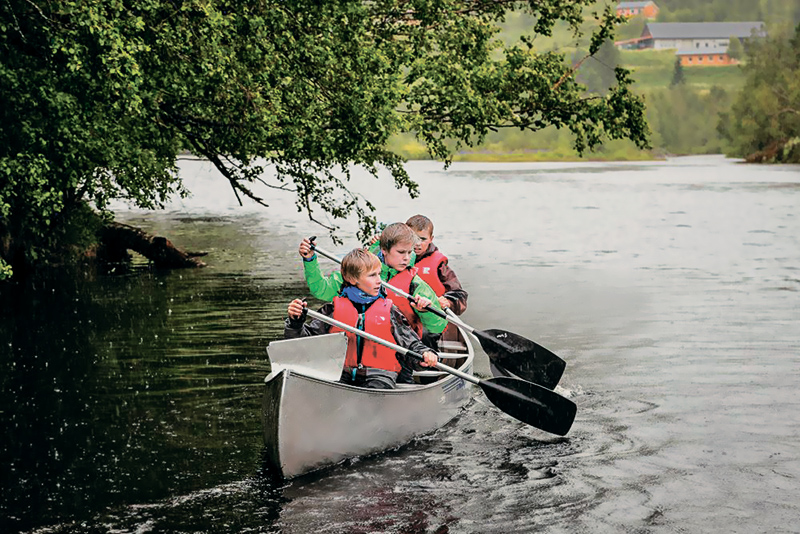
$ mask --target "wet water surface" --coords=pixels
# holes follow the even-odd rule
[[[3,532],[395,532],[399,533],[574,532],[798,532],[800,381],[800,220],[800,167],[743,166],[717,156],[639,164],[457,164],[447,171],[431,161],[410,163],[411,175],[420,182],[422,198],[410,201],[385,184],[358,177],[354,185],[377,203],[379,219],[390,223],[420,212],[435,220],[435,238],[471,295],[465,320],[477,329],[502,328],[535,340],[568,361],[558,392],[578,403],[577,420],[566,438],[546,434],[502,414],[478,391],[463,415],[437,432],[384,455],[363,458],[290,482],[277,481],[263,469],[260,417],[261,383],[269,370],[265,346],[281,336],[286,303],[307,293],[296,248],[301,237],[316,234],[327,249],[341,254],[357,243],[336,247],[295,209],[290,196],[275,197],[269,210],[248,205],[241,208],[206,162],[183,162],[183,174],[194,197],[156,213],[121,208],[118,219],[166,237],[185,249],[207,251],[205,270],[160,272],[141,267],[125,274],[43,285],[21,295],[16,305],[5,294],[0,331],[1,525]],[[488,369],[476,343],[478,373]]]

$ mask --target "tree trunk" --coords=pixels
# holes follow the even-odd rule
[[[110,263],[126,261],[130,258],[127,250],[132,250],[144,256],[153,262],[156,268],[170,269],[175,268],[189,268],[204,267],[206,264],[195,257],[205,254],[186,252],[175,247],[167,238],[151,235],[138,228],[116,222],[112,222],[104,227],[100,234],[100,247],[97,253],[98,259]]]

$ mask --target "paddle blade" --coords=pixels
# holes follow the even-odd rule
[[[506,413],[525,423],[550,433],[562,436],[567,434],[575,418],[577,407],[573,402],[539,385],[512,377],[497,377],[485,380],[481,380],[479,384],[489,400],[497,407]]]
[[[564,371],[566,365],[565,361],[544,347],[528,339],[508,331],[496,329],[485,330],[473,332],[494,366],[498,367],[500,372],[526,380],[543,386],[552,390],[557,385]]]

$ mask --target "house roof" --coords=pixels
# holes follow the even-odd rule
[[[627,1],[619,2],[617,9],[632,8],[642,8],[650,4],[655,4],[652,0],[646,1]]]
[[[733,36],[741,38],[750,37],[752,30],[764,32],[764,22],[758,21],[754,22],[698,22],[676,23],[646,23],[642,36],[650,35],[655,39],[691,39],[714,38],[728,38]]]
[[[718,55],[727,54],[728,50],[726,47],[715,47],[711,48],[702,48],[692,49],[678,50],[675,54],[679,56],[698,55]]]

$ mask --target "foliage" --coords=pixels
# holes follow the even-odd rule
[[[722,114],[718,128],[721,135],[731,143],[730,155],[743,156],[788,144],[794,146],[791,141],[800,136],[800,23],[791,37],[774,36],[750,44],[747,50],[747,63],[743,68],[746,79],[744,86],[736,98],[730,111]],[[782,160],[786,157],[796,158],[797,151],[793,149],[787,154],[776,151],[775,159]]]
[[[587,52],[583,50],[578,50],[573,56],[573,60],[577,62],[586,56],[586,59],[577,72],[575,80],[584,85],[588,92],[598,94],[606,94],[610,88],[614,86],[616,82],[615,75],[615,70],[620,64],[620,53],[611,40],[607,40],[599,48],[596,53],[587,57]]]
[[[13,274],[13,271],[10,265],[4,261],[5,260],[0,259],[0,281],[6,280],[11,278]]]
[[[620,27],[617,32],[617,40],[626,40],[640,37],[648,20],[644,15],[637,15],[627,19],[626,23],[621,26]]]
[[[59,230],[84,202],[104,211],[111,200],[122,198],[146,209],[161,206],[171,195],[185,193],[175,167],[176,156],[185,148],[212,161],[238,195],[266,205],[253,186],[295,190],[298,210],[335,231],[335,220],[356,212],[365,235],[375,226],[371,203],[346,189],[351,167],[363,166],[377,178],[380,167],[388,169],[397,187],[415,196],[417,187],[404,170],[402,157],[386,148],[391,135],[412,131],[432,156],[448,161],[454,150],[481,142],[488,132],[511,127],[534,132],[552,125],[572,131],[575,149],[582,153],[607,139],[629,138],[640,147],[648,146],[643,101],[628,90],[631,81],[624,69],[615,70],[615,83],[606,96],[586,95],[560,53],[538,51],[533,45],[535,35],[550,35],[557,22],[578,31],[593,0],[494,1],[398,0],[323,2],[307,1],[114,0],[101,2],[6,0],[0,7],[0,94],[3,100],[0,162],[0,237],[11,243],[1,254],[9,262],[34,261],[65,237]],[[503,45],[497,37],[498,26],[511,8],[526,13],[535,22],[513,44]],[[598,18],[589,49],[593,53],[611,36],[618,19],[608,7]]]
[[[524,132],[516,130],[508,130],[490,133],[482,144],[471,150],[462,150],[453,157],[457,161],[565,161],[590,159],[609,160],[633,160],[650,159],[667,155],[719,154],[728,151],[728,144],[717,132],[716,119],[720,113],[729,112],[733,99],[733,92],[727,84],[706,89],[704,85],[692,83],[693,78],[701,71],[712,71],[721,67],[698,67],[685,69],[687,83],[664,89],[668,82],[659,87],[647,87],[641,91],[647,105],[646,116],[651,132],[652,150],[643,151],[629,141],[615,140],[581,156],[570,147],[570,140],[566,131],[550,128],[537,132]],[[404,155],[412,159],[423,159],[424,147],[415,143],[413,138],[406,136],[395,140],[397,149]],[[665,69],[664,78],[668,80],[669,69]]]
[[[664,89],[655,89],[644,94],[647,104],[647,118],[653,133],[653,144],[668,153],[678,155],[701,154],[716,154],[725,152],[726,146],[715,129],[715,118],[720,113],[730,108],[732,98],[730,93],[721,87],[712,87],[709,91],[699,90],[687,83]]]
[[[729,43],[727,51],[728,55],[733,59],[740,60],[744,57],[744,48],[741,40],[734,36],[729,37]]]
[[[676,57],[674,64],[672,78],[670,85],[672,87],[683,84],[685,83],[685,79],[684,72],[680,57]]]
[[[683,68],[684,83],[682,90],[664,90],[669,86],[674,69],[675,55],[674,50],[622,50],[620,54],[620,64],[632,70],[635,91],[643,96],[647,104],[646,117],[651,129],[653,150],[644,152],[630,142],[612,141],[580,157],[570,146],[570,138],[552,127],[539,132],[526,132],[508,130],[490,133],[482,144],[471,150],[462,150],[453,157],[457,160],[535,161],[591,159],[630,160],[660,157],[665,154],[718,154],[728,151],[727,141],[720,136],[716,129],[717,116],[730,110],[734,93],[744,84],[744,75],[740,66],[695,66]],[[425,157],[423,145],[415,142],[411,135],[396,139],[394,145],[398,152],[411,159],[421,159]],[[588,59],[581,68],[588,66]]]
[[[655,88],[644,91],[643,96],[647,105],[646,117],[652,133],[653,151],[642,151],[629,142],[612,141],[581,157],[570,147],[565,132],[550,128],[540,132],[505,131],[491,134],[484,143],[474,151],[460,153],[455,157],[460,160],[467,160],[496,158],[504,160],[525,160],[529,161],[590,159],[621,160],[649,159],[666,155],[717,154],[726,152],[727,146],[716,131],[715,124],[718,114],[731,108],[732,93],[721,87],[699,88],[688,83],[671,88]]]

